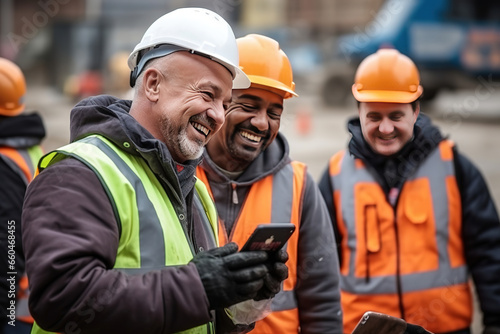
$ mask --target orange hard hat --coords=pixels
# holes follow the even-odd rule
[[[24,98],[26,91],[26,85],[25,78],[20,68],[16,64],[9,60],[4,58],[0,58],[0,115],[9,116],[16,116],[22,112],[25,107]]]
[[[416,100],[421,96],[423,89],[420,83],[420,78],[418,70],[416,66],[410,58],[402,54],[398,50],[392,49],[380,49],[375,53],[367,57],[362,61],[357,70],[355,76],[355,82],[352,87],[352,92],[356,100],[360,102],[381,102],[404,103],[410,103]]]
[[[251,81],[251,86],[266,89],[278,94],[286,99],[295,96],[299,96],[295,92],[295,84],[293,81],[293,74],[291,65],[287,56],[280,48],[279,43],[273,39],[262,35],[254,34],[250,34],[237,39],[239,55],[239,65]]]

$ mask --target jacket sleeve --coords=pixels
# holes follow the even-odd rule
[[[16,285],[24,272],[24,256],[22,247],[21,232],[21,215],[24,195],[26,190],[26,184],[17,173],[13,170],[0,158],[0,183],[2,188],[0,192],[0,278],[0,327],[7,322],[7,309],[12,301],[16,301],[15,294],[17,289],[11,289],[12,277]]]
[[[322,196],[324,200],[333,226],[337,248],[337,252],[339,256],[339,265],[341,264],[342,258],[341,249],[342,251],[341,244],[342,236],[339,232],[337,223],[336,212],[333,195],[334,191],[333,187],[329,173],[328,165],[322,175],[318,183],[319,188]]]
[[[463,155],[458,155],[456,161],[458,182],[462,197],[464,249],[467,263],[473,279],[483,316],[483,322],[485,326],[500,326],[500,221],[493,201],[491,197],[486,183],[478,169]]]
[[[32,314],[39,326],[48,331],[90,333],[172,333],[206,323],[210,320],[209,303],[194,264],[167,268],[139,275],[131,276],[113,269],[119,244],[119,232],[110,202],[97,176],[83,164],[73,159],[66,159],[42,171],[28,187],[22,218],[27,271],[31,290],[29,304]]]
[[[302,334],[323,333],[343,333],[339,285],[339,271],[338,258],[332,226],[327,209],[316,183],[308,173],[303,197],[301,221],[299,231],[299,246],[298,258],[296,296],[298,304],[301,330]]]

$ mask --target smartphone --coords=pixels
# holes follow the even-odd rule
[[[270,252],[276,252],[282,248],[295,230],[295,225],[288,223],[270,223],[268,224],[262,224],[258,225],[241,249],[241,251],[249,251],[262,250]]]
[[[407,323],[402,319],[376,312],[368,311],[362,317],[355,328],[352,334],[372,334],[376,333],[393,334],[404,334],[407,327]]]

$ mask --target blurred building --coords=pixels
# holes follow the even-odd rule
[[[317,72],[324,62],[331,58],[334,51],[336,38],[342,34],[364,29],[367,24],[373,19],[385,0],[243,0],[241,4],[241,11],[239,25],[236,31],[239,35],[254,32],[265,34],[277,40],[282,48],[288,55],[294,70],[294,77],[299,93],[307,83],[301,81],[312,73]]]
[[[352,32],[354,27],[362,27],[372,20],[385,0],[292,0],[289,1],[288,20],[292,25],[296,24],[310,27],[323,36],[328,35],[336,35],[344,33]]]
[[[126,71],[126,65],[111,65],[109,61],[124,61],[123,53],[129,53],[140,39],[146,28],[162,14],[177,8],[198,6],[211,9],[223,16],[234,27],[237,37],[250,32],[261,32],[277,39],[290,54],[297,73],[320,61],[319,42],[328,37],[352,30],[356,26],[363,26],[371,19],[383,0],[194,0],[37,0],[0,0],[0,56],[15,60],[25,71],[30,84],[47,84],[62,90],[74,91],[79,77],[92,81],[87,85],[91,91],[99,90],[99,76],[104,90],[116,81],[116,76],[110,79],[110,71]]]

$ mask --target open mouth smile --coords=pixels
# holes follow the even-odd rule
[[[190,122],[190,123],[197,131],[201,133],[205,136],[209,136],[208,135],[210,132],[210,130],[206,127],[200,124],[201,123]]]
[[[260,143],[260,142],[262,138],[258,136],[252,134],[245,131],[240,131],[241,136],[251,141],[256,143]]]
[[[382,141],[389,141],[397,138],[397,135],[395,134],[388,136],[378,136],[378,139]]]

